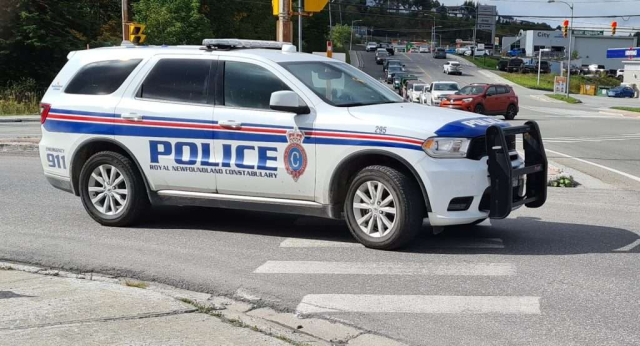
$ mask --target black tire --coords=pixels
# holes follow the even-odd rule
[[[103,151],[95,154],[86,161],[82,168],[79,179],[79,189],[80,195],[84,208],[95,221],[105,226],[112,226],[119,227],[128,226],[133,224],[140,220],[148,208],[150,204],[143,179],[135,164],[128,158],[118,153],[109,151]],[[123,177],[128,191],[126,203],[122,210],[113,216],[107,215],[99,211],[93,204],[90,196],[89,185],[92,173],[95,169],[104,164],[110,165],[118,169]]]
[[[479,104],[475,106],[474,111],[476,113],[480,114],[484,114],[485,110],[483,105],[481,104]]]
[[[410,242],[421,231],[424,212],[424,204],[419,187],[415,181],[404,173],[387,166],[374,165],[362,169],[351,182],[344,205],[344,212],[348,226],[353,236],[360,242],[367,247],[376,249],[389,250],[400,248]],[[369,181],[381,182],[393,197],[396,211],[393,225],[386,235],[379,237],[373,237],[365,233],[358,224],[353,209],[354,200],[359,187]]]
[[[507,120],[513,120],[517,114],[517,108],[514,104],[510,104],[507,109],[506,114],[505,112],[504,118]]]

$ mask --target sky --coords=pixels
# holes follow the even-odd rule
[[[528,15],[551,16],[566,16],[568,20],[570,16],[570,7],[561,3],[549,3],[545,0],[480,0],[481,4],[497,6],[497,10],[500,15]],[[640,15],[640,0],[575,0],[577,1],[565,0],[570,3],[573,2],[574,6],[574,16],[622,15]],[[609,31],[611,22],[615,20],[618,24],[618,32],[620,33],[623,28],[640,31],[640,17],[619,17],[617,18],[588,18],[574,19],[573,26],[581,28],[605,28]],[[565,18],[557,19],[531,18],[519,18],[521,19],[539,22],[545,22],[549,24],[553,27],[560,25]],[[441,4],[449,6],[462,4],[464,0],[439,0]],[[605,31],[605,35],[610,32]]]

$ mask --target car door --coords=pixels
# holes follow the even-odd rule
[[[295,85],[285,77],[285,72],[263,62],[251,59],[231,57],[221,57],[216,84],[222,90],[217,95],[214,117],[220,127],[215,139],[216,155],[222,158],[221,165],[223,173],[217,176],[218,192],[224,194],[304,200],[314,200],[316,163],[315,144],[306,143],[304,132],[313,129],[314,110],[309,114],[296,115],[289,112],[271,110],[269,106],[270,97],[273,92],[284,90],[293,90],[308,105],[312,104]]]
[[[507,87],[500,85],[495,87],[497,95],[496,96],[497,105],[496,108],[496,112],[501,113],[499,114],[505,113],[509,103],[509,91]]]
[[[213,151],[213,90],[210,83],[212,74],[217,65],[216,58],[205,56],[160,55],[153,58],[145,66],[136,82],[132,83],[116,108],[117,122],[121,126],[116,126],[115,138],[132,152],[152,186],[153,190],[182,190],[208,192],[216,192],[216,173],[212,170],[215,159]]]
[[[496,86],[492,86],[487,89],[486,94],[485,102],[484,103],[485,111],[487,114],[491,114],[495,113],[499,111],[499,96],[497,93]]]

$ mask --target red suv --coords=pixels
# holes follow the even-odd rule
[[[504,115],[505,119],[510,120],[514,119],[519,110],[518,103],[518,98],[512,88],[508,85],[496,84],[472,84],[464,87],[454,94],[448,96],[440,103],[440,107],[469,111],[481,114],[492,115]]]

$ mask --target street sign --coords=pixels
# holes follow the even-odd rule
[[[485,30],[492,31],[495,27],[495,25],[483,24],[478,24],[477,27],[478,30]]]
[[[556,93],[562,94],[566,93],[566,88],[567,78],[563,76],[555,76],[554,81],[554,93],[558,94]]]
[[[305,0],[304,3],[304,11],[307,12],[318,12],[322,11],[327,4],[329,0]]]
[[[604,31],[590,30],[572,30],[572,34],[574,35],[591,36],[604,36]]]
[[[496,14],[496,6],[492,5],[479,5],[477,10],[479,16],[482,15],[491,15],[495,16]]]
[[[485,48],[485,45],[481,43],[480,42],[477,46],[477,49],[482,50],[486,49]]]
[[[500,37],[495,37],[494,40],[494,44],[495,46],[499,46],[500,45],[499,38]]]
[[[142,34],[147,25],[135,23],[130,23],[128,24],[129,32],[129,41],[135,44],[143,44],[146,38],[146,35]]]
[[[481,24],[495,24],[496,20],[496,17],[494,16],[488,16],[484,15],[480,16],[479,14],[478,19],[478,23]]]
[[[607,49],[607,56],[605,56],[609,59],[626,59],[632,57],[639,56],[640,54],[640,47],[634,47],[632,48],[617,48]]]
[[[638,55],[638,51],[636,50],[627,50],[629,51],[625,51],[625,55],[628,56],[636,56]]]

